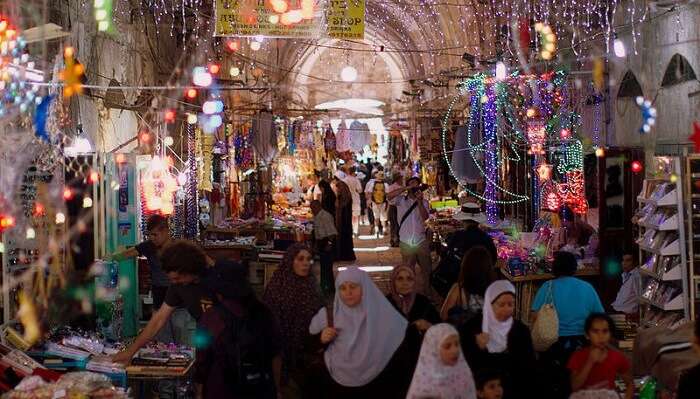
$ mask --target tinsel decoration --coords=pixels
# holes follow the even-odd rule
[[[213,155],[213,151],[215,140],[215,136],[210,134],[203,134],[201,130],[197,129],[196,135],[197,153],[197,159],[201,159],[201,162],[199,166],[198,189],[205,191],[211,191],[213,187],[212,183],[213,173],[212,175]]]
[[[287,139],[289,154],[293,156],[296,150],[296,145],[295,132],[296,124],[291,122],[288,126],[287,131],[287,135],[288,139]]]
[[[196,133],[193,125],[187,124],[187,156],[188,178],[186,188],[185,205],[186,209],[185,216],[185,225],[184,234],[186,239],[194,239],[198,236],[199,226],[198,204],[197,177],[198,167],[196,157]]]
[[[254,167],[253,150],[251,143],[252,127],[246,126],[239,130],[240,134],[240,139],[238,143],[234,140],[234,145],[238,144],[240,146],[236,148],[236,154],[240,154],[237,163],[238,167],[243,171],[245,171]]]

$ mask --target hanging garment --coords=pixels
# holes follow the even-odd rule
[[[351,151],[356,152],[362,152],[365,146],[370,145],[371,135],[370,136],[369,126],[365,123],[356,120],[351,123],[349,131],[351,132],[350,137],[349,144]]]
[[[455,143],[452,155],[451,163],[455,176],[460,182],[465,183],[474,184],[481,180],[481,173],[476,163],[481,153],[480,152],[470,149],[481,144],[481,137],[477,134],[472,134],[470,141],[467,135],[467,126],[461,126],[456,130],[455,137]]]
[[[261,112],[253,119],[253,130],[254,134],[252,144],[260,160],[262,160],[266,165],[270,164],[277,154],[277,143],[276,130],[273,125],[273,118],[271,113],[267,112]]]
[[[351,144],[352,135],[354,134],[351,126],[351,129],[346,129],[346,125],[343,119],[337,129],[336,142],[336,148],[339,153],[349,151],[353,151]]]

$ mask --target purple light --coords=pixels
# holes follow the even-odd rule
[[[486,144],[485,159],[486,182],[485,197],[489,200],[486,205],[487,222],[492,225],[496,223],[498,216],[498,209],[496,188],[498,176],[497,159],[497,126],[496,119],[497,113],[496,98],[493,85],[487,85],[485,93],[489,100],[483,105],[484,131],[484,136]]]

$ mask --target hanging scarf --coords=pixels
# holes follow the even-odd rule
[[[413,306],[416,297],[415,286],[413,292],[406,295],[400,295],[396,289],[396,280],[398,277],[400,271],[408,271],[414,280],[415,281],[416,276],[415,272],[411,267],[404,265],[399,265],[393,269],[390,280],[390,293],[393,300],[400,308],[403,314],[407,316]]]
[[[440,354],[440,347],[447,338],[453,336],[459,336],[457,330],[449,324],[443,323],[431,327],[427,332],[422,346],[418,362],[408,394],[407,399],[439,398],[446,399],[476,399],[475,385],[471,371],[461,351],[456,365],[450,366],[443,363]]]
[[[513,316],[505,321],[500,321],[496,319],[493,309],[493,303],[497,298],[503,294],[508,293],[515,295],[515,288],[508,280],[498,280],[491,284],[486,291],[483,309],[482,332],[489,334],[489,340],[487,347],[489,353],[499,353],[504,352],[507,348],[507,338],[513,323]]]
[[[304,250],[311,253],[310,249],[304,244],[294,244],[288,248],[280,265],[273,275],[264,292],[263,301],[270,309],[278,322],[285,347],[285,353],[287,360],[296,358],[297,352],[302,348],[304,340],[308,333],[307,329],[313,317],[324,304],[313,274],[303,277],[296,274],[293,269],[294,260],[299,253]]]
[[[336,281],[336,291],[333,308],[334,327],[339,331],[336,339],[329,345],[324,354],[325,364],[331,376],[338,384],[349,387],[358,387],[366,385],[376,378],[385,368],[403,341],[408,323],[404,317],[393,307],[371,279],[367,273],[354,266],[340,272]],[[351,308],[344,304],[340,297],[340,286],[346,282],[353,282],[360,285],[362,289],[361,303]],[[313,319],[309,328],[310,334],[319,334],[328,324],[326,310],[322,308]]]

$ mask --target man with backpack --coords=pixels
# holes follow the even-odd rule
[[[421,269],[423,293],[428,296],[430,289],[430,276],[432,269],[430,242],[427,237],[425,223],[429,216],[428,210],[429,204],[424,198],[419,177],[412,177],[407,180],[407,186],[399,188],[388,193],[388,199],[397,207],[397,214],[401,257],[404,263],[414,268],[417,262]]]
[[[271,311],[257,299],[253,290],[248,281],[248,270],[245,265],[231,264],[218,268],[205,279],[205,283],[211,290],[217,300],[216,304],[201,316],[198,332],[205,344],[197,348],[194,378],[197,390],[197,399],[274,399],[280,396],[281,357],[282,349],[280,344],[281,336]]]
[[[365,194],[374,216],[374,224],[372,227],[370,234],[375,234],[375,227],[378,228],[376,232],[380,235],[383,235],[384,231],[384,225],[386,224],[388,215],[387,192],[387,188],[388,186],[384,180],[385,176],[383,171],[378,171],[375,178],[371,179],[367,184],[365,190]]]

